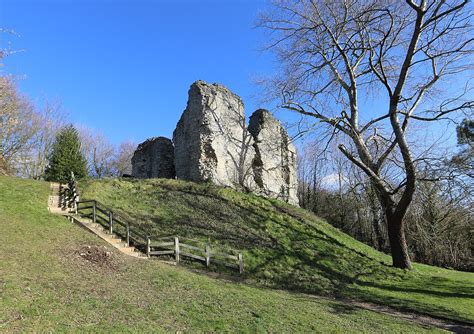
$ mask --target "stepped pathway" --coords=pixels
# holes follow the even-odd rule
[[[142,253],[134,247],[128,246],[121,238],[114,234],[111,234],[107,231],[98,223],[94,223],[91,219],[85,218],[71,211],[71,209],[64,206],[64,202],[62,194],[67,185],[53,182],[50,184],[51,190],[51,194],[48,201],[48,210],[52,213],[66,216],[73,222],[85,228],[99,237],[121,252],[125,254],[136,258],[147,259],[146,255]]]
[[[48,210],[52,213],[53,213],[64,215],[68,215],[70,211],[66,208],[65,208],[62,202],[62,198],[61,194],[63,190],[68,186],[63,184],[52,182],[51,184],[50,182],[51,195],[49,196],[48,203]]]

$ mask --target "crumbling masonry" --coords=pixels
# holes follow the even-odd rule
[[[242,99],[220,84],[208,84],[202,81],[198,81],[191,85],[187,106],[182,115],[173,134],[173,142],[163,137],[150,139],[139,145],[132,159],[133,170],[132,175],[139,178],[151,178],[155,177],[175,178],[197,182],[212,182],[216,184],[254,192],[263,196],[280,199],[297,206],[296,151],[286,131],[279,121],[268,110],[260,109],[254,112],[247,128]]]

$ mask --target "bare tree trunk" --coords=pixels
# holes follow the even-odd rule
[[[403,215],[396,214],[395,207],[391,206],[387,206],[384,211],[386,216],[388,228],[388,234],[393,264],[394,267],[404,269],[411,269],[411,263],[410,259],[406,240],[405,236]]]
[[[380,218],[380,214],[376,211],[379,211],[372,208],[372,223],[376,239],[376,246],[379,251],[382,251],[384,246],[384,240],[381,229]]]

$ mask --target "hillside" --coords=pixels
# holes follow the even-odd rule
[[[416,333],[437,330],[332,300],[311,298],[304,295],[259,288],[194,273],[184,268],[172,266],[155,261],[141,260],[127,257],[106,246],[100,239],[62,217],[50,214],[46,208],[49,191],[49,183],[0,176],[0,332],[175,332],[180,331],[201,332],[343,332],[348,329],[354,332],[405,332]],[[133,184],[119,182],[104,182],[104,194],[121,184],[129,187]],[[89,184],[90,191],[99,184]]]
[[[265,199],[251,194],[246,194],[208,184],[198,184],[175,180],[155,179],[143,180],[114,179],[110,180],[82,182],[81,187],[83,199],[96,199],[104,203],[153,235],[177,234],[181,236],[197,238],[223,248],[230,247],[244,250],[246,277],[248,282],[263,286],[334,297],[350,298],[388,305],[404,310],[410,310],[444,318],[474,323],[473,293],[474,289],[474,274],[449,270],[414,263],[414,270],[407,271],[391,268],[391,258],[351,238],[305,210],[274,200]]]

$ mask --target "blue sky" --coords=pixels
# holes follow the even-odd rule
[[[42,99],[59,100],[72,122],[101,131],[115,144],[131,139],[138,143],[152,136],[171,136],[177,122],[186,105],[188,87],[197,80],[222,83],[244,99],[247,117],[257,108],[270,106],[261,104],[259,87],[255,83],[256,78],[272,73],[275,65],[271,56],[260,51],[265,39],[261,30],[254,28],[257,14],[266,7],[268,0],[120,0],[0,0],[0,27],[14,29],[19,36],[0,35],[0,48],[10,44],[13,49],[22,51],[6,58],[4,72],[13,73],[18,79],[21,91],[37,102]],[[453,124],[433,125],[425,136],[434,137],[443,132],[448,145],[455,145],[455,133]],[[276,114],[283,121],[294,121],[295,117],[284,111]],[[381,106],[376,100],[373,106]]]
[[[197,79],[224,84],[244,99],[247,116],[259,106],[258,89],[254,83],[256,77],[271,72],[272,62],[269,56],[258,51],[262,44],[261,32],[253,27],[257,14],[265,5],[264,0],[166,1],[162,0],[120,1],[46,1],[0,0],[0,26],[15,30],[19,36],[1,36],[3,46],[10,42],[12,48],[23,51],[6,58],[4,71],[18,76],[21,90],[35,101],[44,98],[60,100],[72,121],[101,131],[115,143],[127,140],[142,141],[148,137],[162,135],[169,137],[186,105],[188,87]]]

